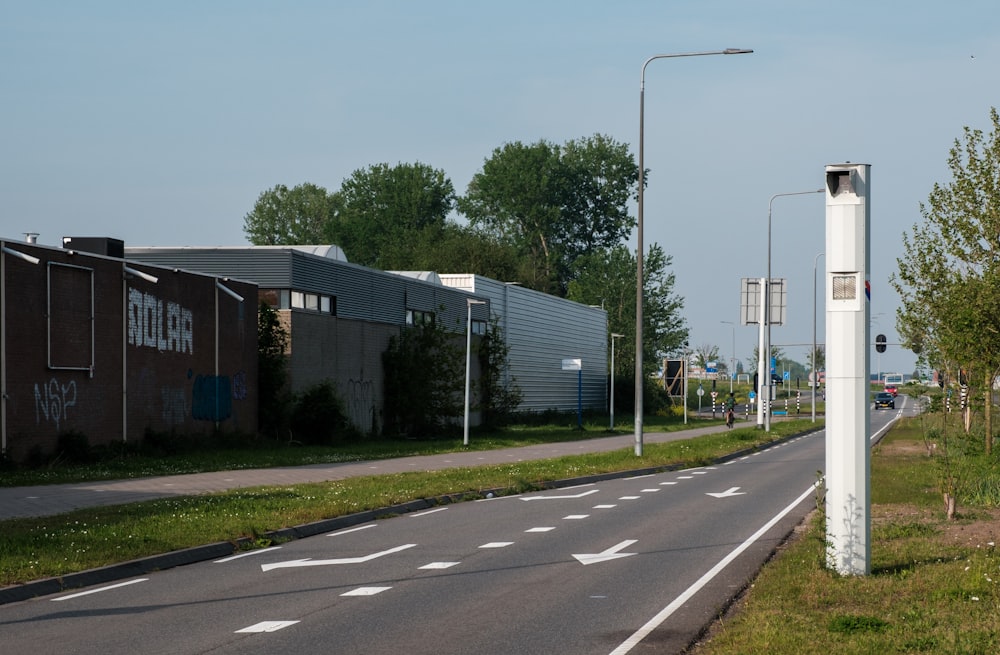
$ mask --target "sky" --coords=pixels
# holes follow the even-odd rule
[[[750,360],[758,329],[738,324],[741,279],[766,277],[768,208],[772,207],[771,274],[788,280],[788,321],[772,328],[772,343],[803,364],[813,338],[813,266],[819,263],[818,342],[823,340],[824,195],[772,196],[822,188],[826,164],[871,164],[871,335],[885,334],[890,345],[881,356],[872,351],[872,371],[911,373],[917,358],[899,346],[894,319],[899,300],[888,281],[903,253],[902,236],[922,221],[920,207],[936,184],[949,183],[948,152],[967,126],[989,132],[1000,67],[997,0],[930,1],[684,0],[507,0],[497,3],[444,0],[142,2],[0,1],[0,238],[16,241],[37,232],[39,243],[58,246],[64,236],[111,236],[131,246],[245,245],[244,220],[260,193],[275,186],[312,182],[333,191],[354,171],[380,163],[423,163],[444,171],[460,194],[495,148],[514,141],[558,143],[604,133],[638,153],[640,77],[644,60],[654,55],[750,48],[754,54],[656,59],[645,70],[644,150],[648,184],[644,197],[644,242],[660,244],[670,256],[693,347],[718,346],[722,359]]]

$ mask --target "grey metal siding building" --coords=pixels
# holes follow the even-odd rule
[[[510,373],[524,394],[520,409],[526,411],[541,411],[552,409],[575,411],[577,407],[578,373],[562,369],[563,359],[582,359],[582,403],[585,408],[599,410],[607,407],[607,311],[518,286],[471,274],[440,274],[443,284],[489,299],[491,311],[503,329],[509,350]]]
[[[270,290],[286,290],[296,293],[316,296],[318,311],[302,307],[303,297],[281,297],[276,305],[287,311],[292,335],[290,370],[295,390],[329,377],[352,408],[352,420],[362,429],[378,428],[371,417],[381,412],[382,375],[380,359],[390,337],[404,325],[429,312],[446,327],[464,334],[468,298],[487,300],[487,305],[472,305],[473,322],[484,323],[496,315],[510,349],[508,374],[523,391],[521,411],[576,411],[578,396],[578,373],[561,369],[564,359],[582,359],[582,403],[585,408],[599,410],[607,407],[607,314],[603,310],[476,275],[392,273],[350,264],[337,246],[246,246],[238,247],[126,247],[126,258],[158,265],[255,280],[264,296]],[[321,310],[324,298],[331,304],[329,313]],[[324,330],[317,323],[325,318],[330,327]],[[354,323],[347,338],[347,321]],[[473,378],[478,377],[475,360]]]

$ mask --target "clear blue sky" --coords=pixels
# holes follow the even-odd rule
[[[737,316],[740,278],[765,276],[767,207],[772,194],[821,188],[825,164],[847,161],[872,164],[872,329],[895,341],[896,296],[887,281],[903,253],[900,235],[920,220],[919,209],[935,182],[948,183],[947,152],[965,125],[988,130],[1000,66],[997,0],[811,2],[800,0],[534,1],[200,2],[0,1],[0,237],[13,240],[36,231],[42,244],[59,245],[63,236],[114,236],[131,245],[244,245],[243,220],[261,191],[278,184],[316,183],[334,191],[352,171],[377,163],[422,162],[446,171],[460,194],[494,148],[514,140],[563,142],[602,132],[637,149],[639,80],[642,61],[654,54],[752,47],[754,55],[657,60],[646,70],[646,243],[659,242],[672,257],[678,293],[685,298],[692,346],[718,345],[728,360]],[[789,279],[789,324],[773,329],[774,344],[808,344],[812,337],[812,268],[823,247],[824,203],[820,194],[775,200],[772,274]],[[893,346],[881,358],[882,371],[913,371],[913,355]],[[756,342],[755,327],[736,328],[737,357],[747,361]],[[804,363],[808,347],[788,345],[785,352]]]

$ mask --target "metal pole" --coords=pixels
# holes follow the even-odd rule
[[[771,272],[772,250],[772,208],[774,200],[779,197],[824,193],[824,188],[815,190],[774,194],[769,200],[768,215],[767,250],[767,280],[765,296],[766,300],[764,318],[766,326],[765,335],[765,345],[766,349],[765,356],[767,372],[767,380],[768,397],[770,401],[770,371],[771,343],[770,332],[771,318],[770,314],[771,306]],[[770,407],[765,414],[765,430],[770,431]]]
[[[643,364],[643,232],[644,172],[644,76],[647,65],[655,59],[718,55],[744,54],[753,53],[751,49],[728,48],[724,50],[687,53],[660,54],[649,57],[642,65],[640,81],[639,134],[638,161],[637,217],[637,236],[636,259],[637,269],[636,288],[635,361],[635,415],[634,436],[636,456],[641,456],[643,448],[643,385],[644,381]]]
[[[463,440],[463,445],[468,446],[469,442],[470,391],[471,355],[471,317],[472,305],[477,304],[485,304],[485,301],[471,299],[467,297],[467,329],[466,362],[465,380],[464,403]]]
[[[732,327],[732,346],[730,364],[731,368],[729,372],[730,384],[730,394],[732,394],[734,390],[733,381],[735,373],[735,322],[729,321],[719,321],[723,324],[730,324]]]
[[[614,387],[615,365],[615,339],[623,337],[623,334],[611,333],[611,379],[609,400],[610,422],[609,429],[614,431]]]
[[[814,424],[816,421],[816,389],[818,384],[817,355],[817,292],[816,277],[818,261],[819,257],[824,256],[824,253],[818,253],[814,259],[813,284],[813,334],[811,359],[812,377],[811,381],[812,391],[812,406],[811,419]]]

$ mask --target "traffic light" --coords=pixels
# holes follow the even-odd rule
[[[879,354],[886,351],[886,337],[883,333],[876,336],[876,350]]]

